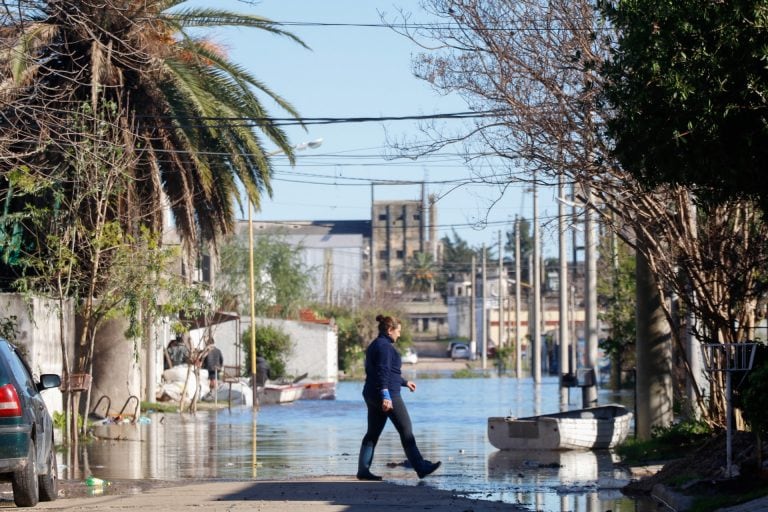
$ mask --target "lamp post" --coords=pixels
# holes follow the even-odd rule
[[[256,340],[255,329],[255,290],[254,249],[253,226],[252,213],[253,205],[249,200],[248,217],[249,241],[249,279],[250,313],[251,322],[250,329],[250,358],[252,389],[253,396],[252,403],[253,410],[259,410],[259,404],[257,386]],[[314,140],[298,144],[291,148],[295,151],[309,149],[314,149],[320,146],[323,142],[322,137]],[[285,152],[281,148],[266,154],[267,158]]]

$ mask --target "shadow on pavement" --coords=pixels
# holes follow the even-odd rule
[[[314,503],[313,510],[322,510],[320,503],[346,507],[341,510],[349,512],[369,512],[373,510],[398,510],[399,512],[415,510],[444,510],[503,511],[522,510],[509,503],[472,500],[458,496],[451,492],[436,489],[421,483],[415,486],[400,486],[384,482],[361,482],[351,481],[273,482],[263,481],[257,482],[237,492],[221,495],[213,499],[221,501],[264,501],[289,503],[287,510],[299,510],[298,505],[303,502],[309,505]]]

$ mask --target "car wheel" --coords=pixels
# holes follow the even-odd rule
[[[37,505],[39,498],[38,476],[37,472],[35,444],[33,440],[30,440],[26,466],[21,470],[14,472],[12,478],[12,485],[14,500],[15,504],[19,507],[31,507]]]
[[[54,501],[58,495],[58,479],[56,459],[53,443],[51,444],[46,463],[47,473],[39,476],[38,478],[39,484],[39,497],[40,501]]]

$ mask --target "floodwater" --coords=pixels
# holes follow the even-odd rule
[[[618,490],[630,480],[625,470],[614,467],[614,457],[609,451],[583,452],[499,452],[487,441],[486,426],[488,416],[524,416],[559,411],[557,377],[546,378],[537,386],[529,379],[495,377],[459,379],[449,378],[417,379],[417,392],[403,390],[419,446],[426,459],[444,461],[437,473],[420,482],[413,471],[404,466],[405,458],[395,429],[389,423],[377,447],[372,471],[399,485],[426,485],[474,498],[515,503],[530,511],[617,512],[643,512],[657,509],[654,504],[628,499]],[[302,400],[289,404],[264,406],[255,414],[250,407],[182,414],[147,413],[149,424],[130,426],[140,432],[141,441],[96,441],[80,447],[79,468],[59,467],[60,477],[78,479],[89,473],[103,479],[150,479],[173,480],[200,479],[288,479],[324,475],[355,475],[358,448],[365,429],[365,407],[361,397],[362,382],[340,382],[337,387],[337,400]],[[600,392],[599,403],[632,401]],[[571,391],[571,408],[580,408],[581,390]],[[67,454],[60,454],[61,460],[70,460]]]

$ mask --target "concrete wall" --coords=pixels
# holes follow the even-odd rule
[[[34,298],[27,301],[20,294],[0,293],[0,321],[15,318],[17,333],[16,344],[23,350],[36,378],[43,373],[53,373],[61,375],[63,368],[62,339],[69,350],[68,356],[71,361],[74,338],[73,308],[69,301],[64,304],[64,313],[62,322],[59,321],[58,302],[39,298]],[[62,393],[55,388],[42,393],[50,413],[63,410]]]
[[[248,362],[244,360],[244,356],[239,345],[240,339],[240,318],[220,323],[210,326],[210,333],[214,340],[216,346],[221,350],[225,366],[244,366],[249,368]],[[202,350],[204,347],[204,341],[205,329],[196,329],[190,331],[190,340],[193,347]]]
[[[286,366],[286,373],[290,376],[296,377],[307,373],[307,380],[322,381],[338,381],[338,340],[335,330],[331,325],[278,319],[258,318],[257,322],[262,325],[269,325],[280,329],[290,336],[293,347],[291,354],[287,357]],[[249,322],[245,317],[242,321],[243,330],[249,326]]]

